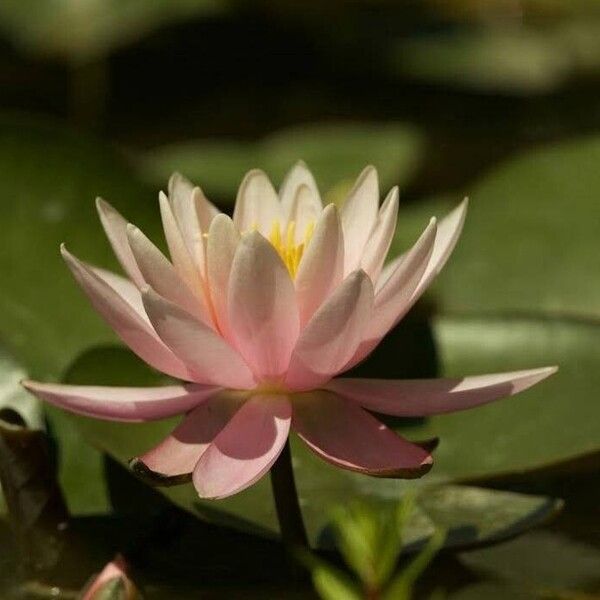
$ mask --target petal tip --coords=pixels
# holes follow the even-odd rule
[[[168,487],[190,482],[192,474],[190,473],[178,475],[167,475],[153,470],[145,464],[141,458],[136,457],[129,460],[128,463],[129,467],[133,474],[145,483],[155,487]]]

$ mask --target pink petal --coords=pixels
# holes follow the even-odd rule
[[[149,318],[161,339],[186,365],[193,376],[195,382],[218,385],[235,389],[246,389],[254,387],[254,378],[240,355],[221,337],[210,328],[179,307],[159,295],[151,287],[142,291],[143,302]]]
[[[124,300],[133,308],[144,321],[151,325],[143,306],[140,290],[132,281],[113,272],[107,270],[92,266],[87,263],[81,262],[97,276],[110,286]]]
[[[146,319],[125,299],[110,285],[90,268],[68,252],[64,246],[60,247],[62,255],[77,281],[90,300],[93,306],[129,347],[148,364],[167,374],[180,379],[191,379],[191,374],[185,366],[161,340]]]
[[[295,226],[295,243],[300,244],[304,242],[308,227],[316,223],[322,211],[321,201],[307,185],[300,185],[297,189],[288,217],[288,222],[294,222]]]
[[[159,204],[165,237],[173,265],[180,276],[198,296],[205,296],[202,277],[204,270],[204,260],[203,239],[195,240],[199,243],[190,251],[187,246],[170,202],[164,193],[159,192]]]
[[[295,280],[296,293],[300,315],[301,328],[305,325],[322,303],[339,284],[342,280],[344,247],[340,221],[336,205],[330,204],[323,211],[317,223],[311,240],[302,257]]]
[[[180,306],[192,315],[206,323],[210,323],[211,319],[203,297],[199,294],[195,294],[182,279],[173,266],[157,247],[136,227],[128,224],[128,237],[132,251],[146,283],[152,287],[160,294],[172,302]]]
[[[286,379],[286,385],[291,389],[297,390],[313,388],[328,380],[342,368],[353,354],[361,339],[372,308],[373,296],[373,289],[371,281],[363,271],[357,271],[349,275],[346,279],[317,311],[301,333],[291,359]]]
[[[214,311],[219,329],[228,340],[233,338],[229,326],[228,311],[228,288],[233,259],[239,242],[240,236],[231,219],[226,215],[220,214],[212,221],[208,235],[207,252],[207,279]]]
[[[102,569],[102,571],[93,578],[84,589],[81,596],[77,596],[82,600],[102,600],[106,593],[105,586],[114,579],[121,579],[124,585],[124,590],[125,596],[122,600],[135,600],[139,595],[134,585],[127,574],[127,566],[122,556],[118,555]]]
[[[293,396],[293,416],[292,427],[307,445],[318,455],[335,466],[377,477],[401,477],[408,478],[417,477],[428,471],[432,464],[432,458],[426,450],[409,442],[392,431],[356,404],[332,393],[320,391]]]
[[[218,392],[219,388],[193,384],[158,387],[113,387],[49,384],[32,381],[23,381],[22,385],[36,396],[58,407],[80,415],[103,419],[130,422],[140,422],[160,419],[189,411]]]
[[[286,267],[271,244],[259,232],[252,232],[244,235],[238,246],[232,265],[229,287],[229,319],[231,330],[236,340],[238,348],[259,379],[266,380],[277,380],[286,371],[299,331],[299,319],[294,287]]]
[[[348,197],[341,208],[341,217],[343,228],[345,247],[345,262],[344,273],[347,274],[357,269],[360,264],[365,245],[370,236],[377,219],[379,200],[379,188],[377,172],[374,167],[368,166],[362,171]]]
[[[290,215],[297,193],[298,188],[303,185],[308,187],[311,192],[313,197],[320,207],[322,206],[318,187],[312,174],[303,161],[298,161],[286,175],[280,188],[279,194],[282,210],[283,218],[287,221],[291,220]]]
[[[189,255],[200,273],[204,274],[204,243],[199,219],[194,198],[194,189],[191,183],[178,174],[174,174],[169,181],[169,201],[176,224]],[[172,244],[178,248],[179,241],[171,240]],[[165,221],[170,224],[170,218],[165,213]]]
[[[377,222],[367,243],[362,258],[361,266],[370,277],[373,282],[377,282],[395,232],[398,213],[398,188],[396,187],[390,191],[379,212]]]
[[[200,457],[226,425],[240,407],[241,400],[233,396],[220,393],[194,408],[173,431],[173,432],[156,446],[132,462],[134,470],[138,470],[141,464],[144,470],[151,470],[153,477],[163,478],[179,477],[192,473]]]
[[[416,290],[430,261],[436,237],[436,226],[435,219],[433,219],[412,248],[404,257],[383,287],[376,294],[371,319],[366,328],[363,340],[354,355],[343,370],[347,370],[359,362],[375,348],[381,339],[389,330],[407,311]]]
[[[125,272],[138,286],[144,285],[144,280],[133,255],[130,248],[127,236],[127,222],[118,211],[117,211],[107,202],[100,198],[96,198],[96,204],[97,210],[103,227],[116,256]]]
[[[271,467],[279,455],[288,437],[291,418],[291,406],[287,397],[275,395],[260,395],[249,399],[237,412],[226,427],[217,435],[213,442],[200,457],[193,474],[194,485],[200,497],[215,499],[227,497],[245,489],[262,477]]]
[[[178,204],[184,205],[190,199],[194,206],[201,230],[204,232],[208,231],[213,218],[217,216],[221,212],[206,197],[200,188],[194,185],[182,175],[179,173],[174,173],[169,180],[168,189],[170,198],[172,199],[173,205]],[[176,214],[178,209],[175,209]]]
[[[274,222],[281,219],[281,214],[278,196],[266,174],[258,169],[248,171],[241,184],[237,196],[233,218],[234,223],[240,232],[246,232],[256,229],[265,236],[269,235]]]
[[[396,416],[427,416],[458,411],[488,403],[500,398],[514,395],[529,388],[557,371],[557,367],[547,367],[531,370],[475,376],[456,379],[390,380],[341,378],[330,381],[326,387],[331,390],[358,403],[365,408],[373,411]]]

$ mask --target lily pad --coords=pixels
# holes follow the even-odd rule
[[[351,185],[356,177],[367,164],[374,164],[379,170],[382,189],[386,190],[395,185],[404,185],[416,171],[423,149],[423,138],[413,126],[399,123],[369,124],[349,123],[329,124],[325,123],[297,127],[280,131],[254,143],[198,140],[157,148],[149,152],[143,159],[142,165],[152,183],[162,184],[173,171],[180,171],[199,185],[209,194],[224,202],[232,203],[243,174],[252,168],[262,168],[277,182],[281,181],[286,171],[299,159],[304,160],[313,172],[322,193],[347,182]]]
[[[404,429],[412,435],[424,438],[439,435],[441,442],[435,454],[436,460],[430,475],[435,478],[458,480],[480,478],[533,470],[600,452],[600,406],[596,400],[600,377],[597,367],[600,360],[600,326],[582,321],[522,317],[449,317],[439,316],[432,321],[443,374],[452,377],[557,364],[561,369],[553,377],[516,396],[468,411],[433,417]]]
[[[112,341],[116,338],[94,312],[65,267],[59,253],[59,244],[66,241],[70,249],[91,262],[110,267],[117,265],[105,238],[94,207],[94,199],[98,194],[115,203],[123,212],[156,239],[159,221],[152,193],[139,184],[125,164],[111,148],[96,140],[46,121],[0,115],[0,179],[4,192],[2,199],[3,234],[0,270],[5,275],[0,293],[0,335],[11,352],[33,377],[45,379],[58,376],[71,361],[85,348],[103,341]]]
[[[429,537],[437,523],[450,529],[449,544],[461,547],[483,544],[501,540],[539,523],[555,513],[560,506],[556,501],[543,497],[452,486],[445,486],[427,491],[417,503],[418,509],[408,527],[405,542],[408,546],[420,543]],[[404,480],[381,480],[337,469],[320,460],[297,439],[293,437],[293,458],[302,509],[311,539],[326,544],[327,536],[323,537],[330,510],[350,497],[361,497],[372,502],[395,503],[407,490],[427,486],[427,477],[420,484]],[[190,484],[160,489],[169,498],[178,505],[208,520],[266,534],[276,534],[277,525],[268,477],[264,477],[258,484],[235,496],[218,502],[201,501]],[[123,463],[156,443],[174,427],[175,419],[143,424],[122,424],[62,414],[59,422],[55,418],[58,411],[52,410],[50,414],[59,442],[71,436],[75,425],[87,441]],[[138,367],[128,368],[138,360],[124,349],[90,351],[82,361],[69,370],[71,383],[122,384],[124,374],[129,373],[128,384],[148,385],[157,379],[149,369],[144,375]],[[79,492],[75,477],[70,485],[67,481],[65,491],[71,505]],[[87,473],[79,467],[78,480],[101,476],[97,471]],[[120,376],[111,377],[110,363],[119,365]],[[62,468],[68,471],[73,467],[63,463]],[[139,377],[131,377],[136,371]]]
[[[0,6],[0,28],[19,47],[32,53],[44,56],[56,56],[72,62],[82,62],[103,57],[114,48],[137,39],[161,25],[205,13],[212,13],[225,7],[225,2],[218,0],[186,0],[175,2],[164,0],[118,0],[99,0],[85,2],[20,0],[4,0]]]
[[[595,136],[546,147],[519,155],[494,170],[467,190],[471,202],[463,234],[449,263],[433,288],[437,303],[442,312],[519,312],[597,318],[600,314],[600,278],[592,274],[600,273],[600,255],[598,251],[600,176],[600,137]],[[431,200],[401,209],[398,232],[392,253],[402,252],[432,214],[442,215],[461,199],[444,197]]]
[[[600,549],[574,541],[563,535],[551,532],[541,531],[529,533],[519,539],[497,547],[484,549],[463,554],[460,559],[462,563],[474,570],[505,581],[509,585],[537,593],[536,597],[578,597],[574,591],[586,592],[597,594],[600,590]]]

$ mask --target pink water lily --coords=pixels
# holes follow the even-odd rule
[[[102,199],[96,204],[106,233],[128,279],[84,263],[62,248],[63,257],[93,305],[128,346],[149,365],[186,383],[154,388],[133,388],[59,385],[28,381],[23,384],[34,394],[62,408],[90,417],[135,422],[186,414],[166,440],[136,459],[135,465],[169,481],[191,476],[200,497],[221,499],[249,487],[271,468],[285,444],[291,428],[318,456],[339,467],[375,476],[417,477],[429,469],[433,460],[427,449],[407,441],[378,421],[370,411],[399,416],[423,416],[466,409],[524,390],[554,372],[554,367],[457,379],[386,381],[335,377],[363,360],[415,303],[446,262],[460,235],[467,206],[466,200],[438,223],[432,219],[412,248],[383,266],[396,228],[399,190],[392,188],[380,208],[377,171],[369,166],[361,173],[340,210],[333,203],[323,207],[314,178],[304,164],[298,163],[287,175],[278,194],[263,171],[250,170],[239,187],[233,219],[218,211],[195,186],[178,174],[171,177],[168,196],[160,193],[160,208],[170,260],[142,233]]]

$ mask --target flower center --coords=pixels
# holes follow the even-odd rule
[[[302,240],[298,243],[296,240],[296,221],[290,221],[284,231],[280,223],[277,219],[273,223],[271,231],[268,239],[279,255],[286,266],[292,278],[295,278],[304,251],[311,239],[314,231],[314,222],[311,222],[306,226]]]

